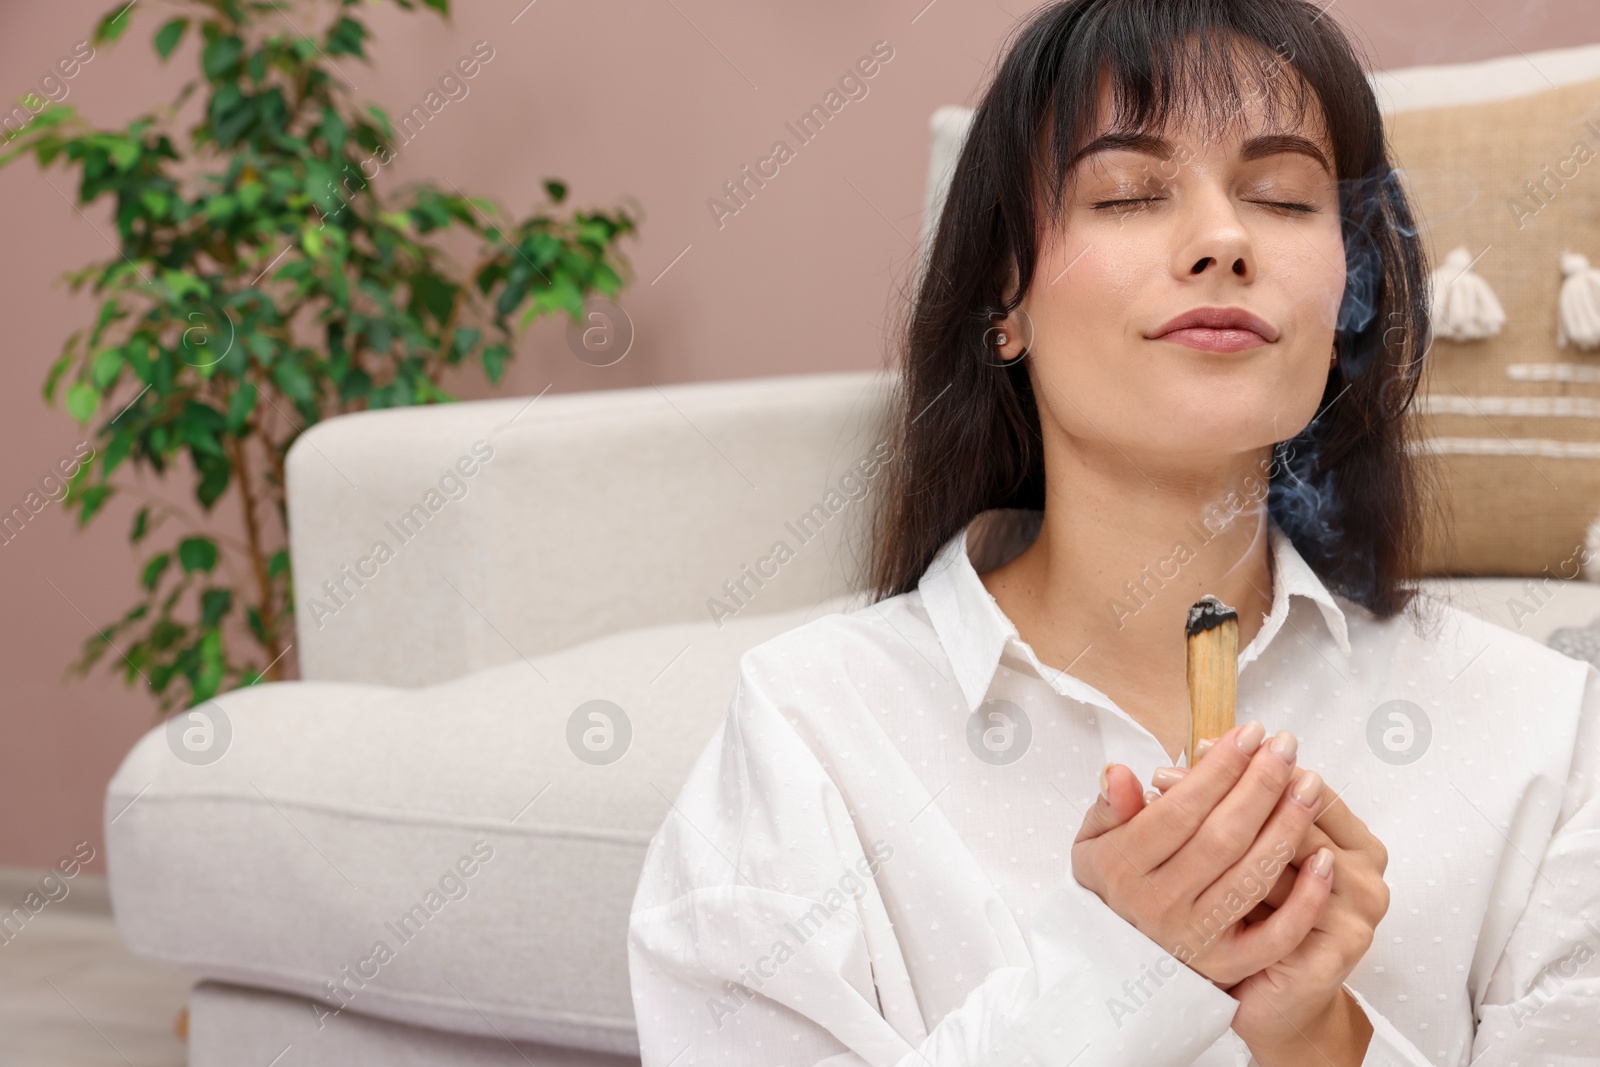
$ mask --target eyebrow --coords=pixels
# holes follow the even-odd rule
[[[1175,153],[1175,145],[1160,135],[1142,132],[1114,132],[1098,136],[1078,151],[1068,165],[1069,171],[1083,159],[1096,153],[1123,150],[1136,152],[1162,159],[1171,158]],[[1333,167],[1322,150],[1308,138],[1293,133],[1273,133],[1253,136],[1245,140],[1240,150],[1241,160],[1249,162],[1286,152],[1301,154],[1311,158],[1329,173],[1333,174]]]

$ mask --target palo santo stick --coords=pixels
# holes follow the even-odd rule
[[[1186,626],[1186,675],[1190,706],[1190,728],[1185,760],[1191,768],[1195,761],[1195,746],[1203,739],[1219,737],[1234,725],[1237,684],[1238,619],[1236,611],[1212,595],[1207,595],[1190,607]]]

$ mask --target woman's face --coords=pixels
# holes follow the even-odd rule
[[[1114,145],[1079,158],[1069,177],[1060,226],[1041,238],[1038,264],[1020,315],[1009,321],[1002,356],[1013,356],[1028,343],[1034,387],[1047,443],[1065,433],[1075,451],[1128,461],[1142,470],[1176,471],[1260,456],[1262,447],[1295,436],[1315,416],[1329,372],[1337,313],[1346,278],[1332,149],[1322,129],[1320,109],[1312,108],[1305,128],[1264,127],[1265,108],[1259,96],[1242,108],[1242,119],[1208,143],[1202,129],[1184,125],[1141,143]],[[1239,309],[1257,317],[1260,332],[1197,330],[1162,333],[1176,317],[1200,308]],[[1105,133],[1110,94],[1102,87],[1099,133]]]

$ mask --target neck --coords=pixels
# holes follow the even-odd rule
[[[1131,459],[1107,444],[1101,449],[1057,449],[1047,467],[1046,504],[1039,538],[1014,560],[985,576],[985,583],[1043,663],[1064,668],[1101,689],[1153,733],[1187,723],[1184,629],[1190,605],[1208,593],[1238,610],[1241,649],[1254,637],[1273,600],[1267,497],[1270,448],[1257,454],[1210,457],[1211,465],[1170,466],[1142,456]]]
[[[1272,600],[1266,462],[1247,459],[1207,477],[1190,477],[1171,483],[1147,468],[1154,485],[1135,470],[1131,479],[1099,466],[1073,466],[1047,486],[1046,509],[1040,536],[1033,547],[1036,585],[1055,617],[1074,620],[1074,627],[1109,650],[1121,645],[1150,649],[1170,645],[1181,650],[1181,637],[1190,605],[1208,593],[1239,610],[1242,643],[1246,624],[1253,633]]]

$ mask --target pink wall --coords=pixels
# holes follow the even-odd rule
[[[463,0],[453,23],[381,9],[371,16],[376,67],[340,62],[361,95],[395,110],[418,101],[441,72],[482,39],[496,50],[465,99],[450,104],[390,167],[396,180],[446,180],[522,212],[538,198],[542,178],[561,177],[579,204],[613,205],[630,196],[643,210],[641,235],[625,246],[636,275],[623,296],[638,336],[629,356],[611,368],[590,368],[567,352],[560,322],[539,323],[524,337],[503,395],[874,367],[883,361],[882,330],[908,276],[920,219],[928,115],[942,103],[972,103],[1000,41],[1032,2],[1013,0],[1014,13],[989,0],[812,0],[782,4],[705,0]],[[130,604],[136,563],[125,536],[136,502],[124,497],[81,533],[52,505],[0,552],[0,595],[8,608],[0,654],[0,865],[48,866],[86,837],[100,851],[104,784],[131,743],[155,722],[153,702],[104,674],[63,684],[60,675],[86,635]],[[78,213],[67,174],[24,164],[0,171],[0,297],[11,357],[0,401],[0,504],[9,509],[84,435],[64,412],[43,405],[38,389],[65,336],[90,316],[91,303],[58,283],[60,273],[111,254],[106,209]],[[1469,60],[1600,40],[1590,0],[1343,0],[1330,12],[1359,37],[1379,67]],[[153,61],[147,40],[167,14],[160,0],[144,0],[123,43],[99,53],[70,83],[70,100],[100,125],[117,124],[170,95],[179,78]],[[718,227],[705,203],[781,138],[795,144],[783,125],[809,108],[878,40],[894,49],[861,98],[852,102],[736,215]],[[10,4],[0,11],[0,99],[20,96],[86,33],[108,4]],[[454,383],[468,397],[491,395],[475,375]],[[218,509],[235,530],[238,502],[230,492]],[[174,62],[192,63],[191,40]]]

